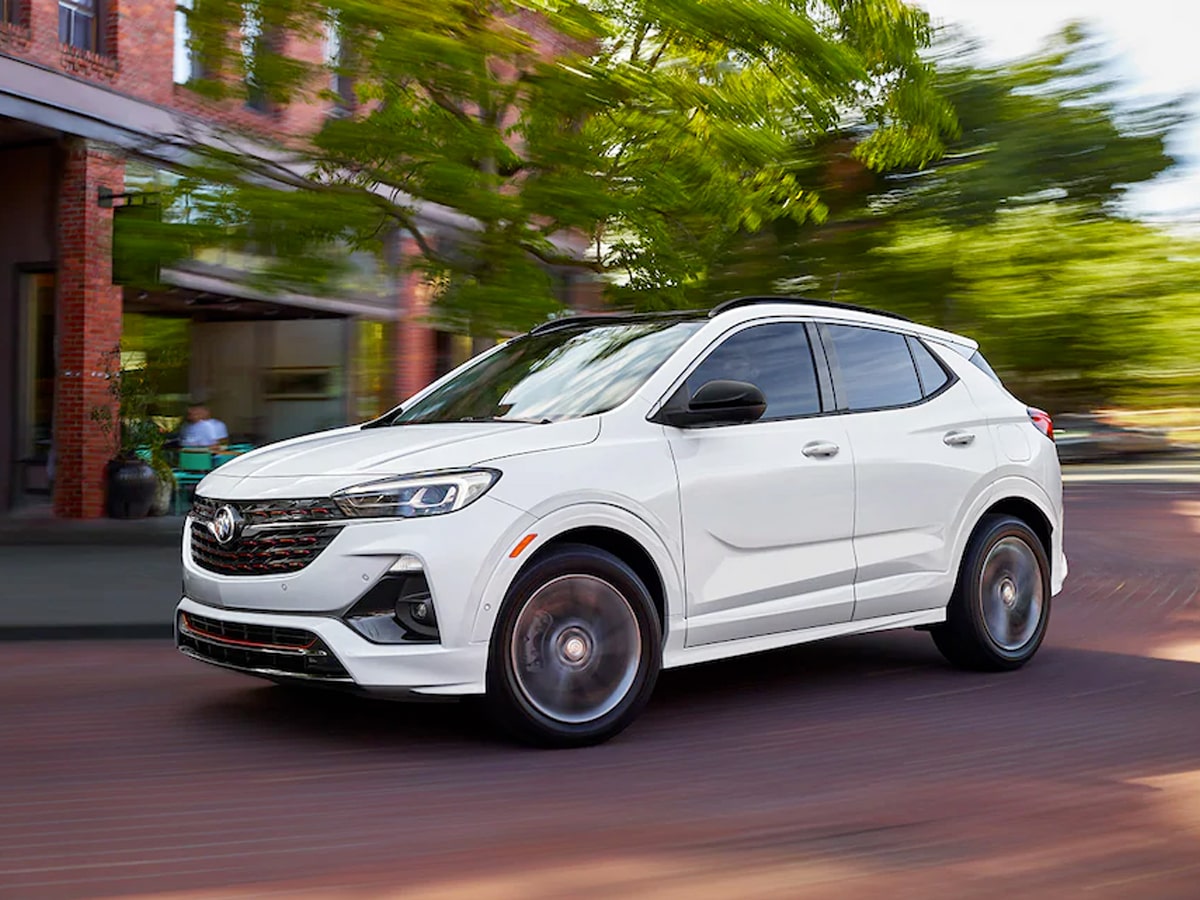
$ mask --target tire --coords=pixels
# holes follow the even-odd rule
[[[548,552],[521,573],[511,586],[498,617],[489,652],[486,700],[491,714],[503,728],[519,740],[536,746],[566,748],[604,743],[625,729],[642,711],[652,692],[661,666],[662,642],[660,621],[648,589],[632,569],[613,554],[588,545],[564,545]]]
[[[946,622],[930,629],[936,645],[948,661],[957,667],[980,671],[1005,671],[1018,669],[1033,657],[1043,640],[1049,620],[1051,600],[1049,561],[1039,537],[1023,522],[1010,515],[985,515],[971,537],[961,565],[955,589],[948,606]]]

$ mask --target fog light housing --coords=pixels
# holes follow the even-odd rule
[[[440,639],[434,606],[424,571],[406,568],[398,572],[396,565],[348,610],[343,615],[343,620],[360,634],[374,643],[431,643]],[[400,562],[414,558],[403,556]]]
[[[438,636],[437,622],[427,583],[422,572],[420,577],[409,577],[404,580],[394,605],[394,616],[398,624],[407,631],[419,637],[429,640],[436,640]]]

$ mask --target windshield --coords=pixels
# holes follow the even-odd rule
[[[704,321],[668,319],[569,326],[519,337],[485,359],[467,368],[448,382],[379,423],[393,425],[471,421],[523,421],[544,423],[596,414],[615,408],[631,396]]]

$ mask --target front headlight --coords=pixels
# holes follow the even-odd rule
[[[344,514],[350,517],[414,517],[438,515],[462,509],[483,495],[499,478],[501,473],[491,469],[470,469],[424,473],[384,479],[355,486],[336,492],[332,497]]]

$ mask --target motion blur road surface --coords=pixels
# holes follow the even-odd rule
[[[665,674],[652,705],[632,728],[610,745],[573,752],[532,752],[495,739],[470,706],[406,706],[290,691],[192,663],[160,641],[0,643],[0,897],[81,897],[473,897],[938,897],[1065,896],[1195,898],[1200,891],[1200,483],[1123,483],[1072,479],[1067,491],[1069,586],[1055,604],[1047,644],[1029,667],[1008,675],[973,675],[948,669],[925,633],[903,632],[842,640]]]

